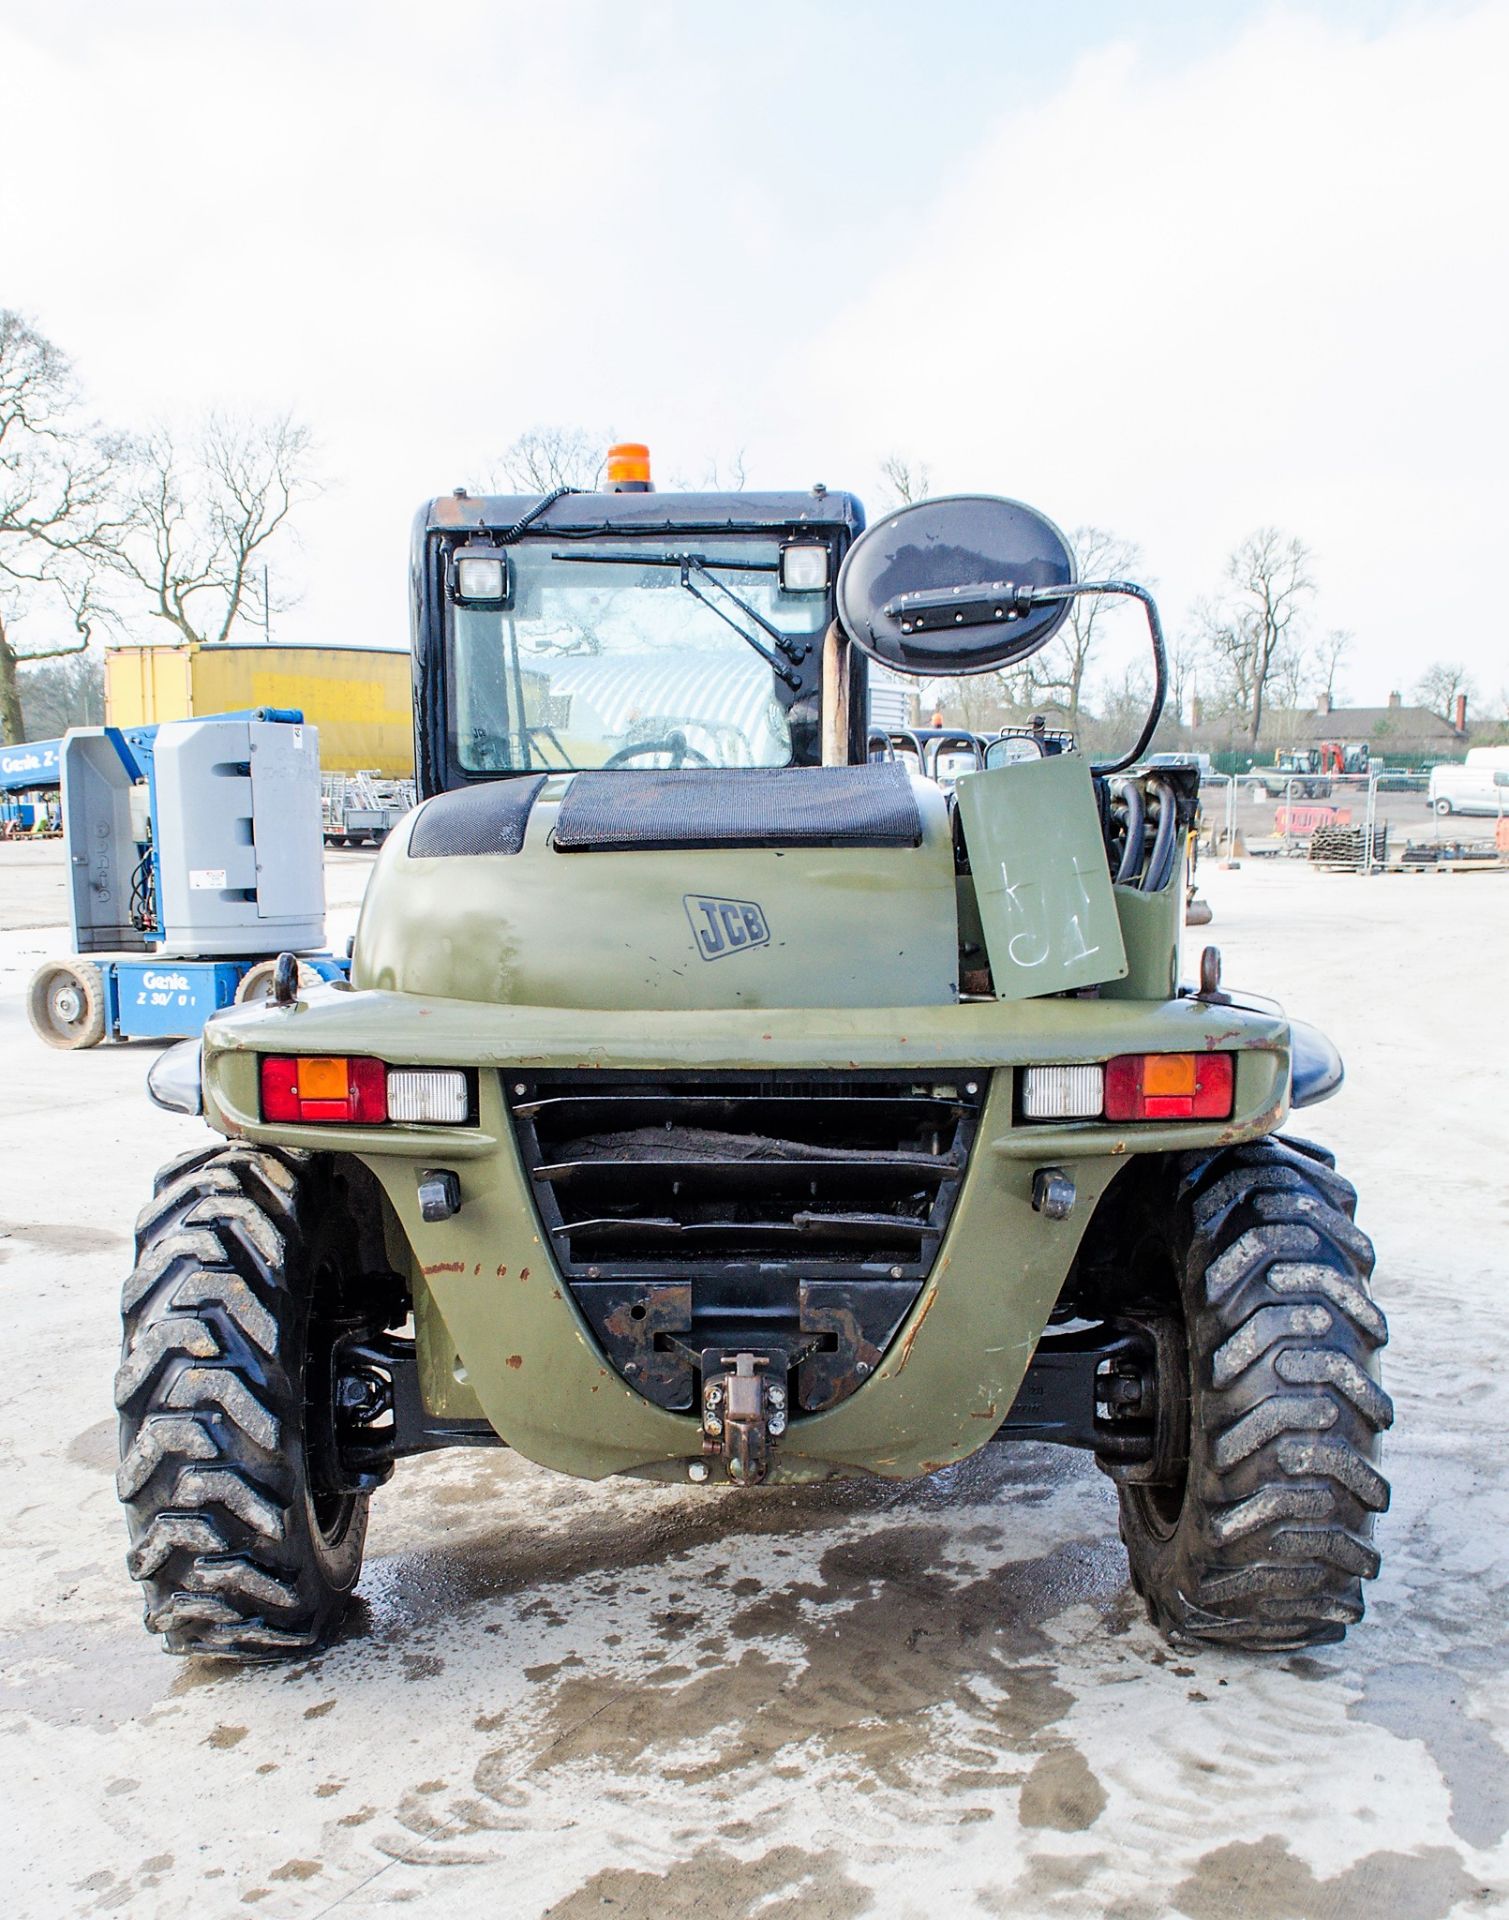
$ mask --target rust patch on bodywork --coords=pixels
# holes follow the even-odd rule
[[[814,1412],[826,1409],[851,1395],[873,1374],[916,1296],[915,1282],[859,1282],[803,1280],[799,1287],[799,1325],[805,1340],[797,1371],[800,1404],[805,1411]]]
[[[440,1274],[464,1272],[464,1261],[450,1261],[448,1262],[434,1263],[422,1266],[421,1271],[425,1278]]]
[[[915,1322],[901,1343],[900,1355],[896,1369],[897,1376],[904,1370],[910,1357],[915,1340],[938,1297],[938,1288],[934,1286],[923,1306]]]
[[[803,1331],[832,1334],[837,1342],[832,1350],[819,1349],[802,1361],[799,1372],[801,1406],[808,1411],[819,1411],[854,1392],[880,1361],[882,1350],[868,1338],[853,1308],[835,1301],[816,1305],[803,1297],[801,1320]]]
[[[627,1382],[653,1402],[670,1410],[684,1410],[692,1405],[692,1360],[685,1347],[662,1337],[688,1333],[692,1325],[692,1290],[690,1282],[653,1283],[620,1282],[584,1287],[577,1295],[614,1365]]]

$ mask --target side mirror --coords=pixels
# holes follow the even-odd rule
[[[900,672],[924,678],[962,677],[1010,667],[1042,649],[1066,619],[1071,601],[1082,594],[1134,597],[1145,609],[1154,658],[1154,688],[1142,729],[1130,747],[1114,759],[1093,763],[1100,775],[1125,771],[1147,750],[1163,708],[1167,689],[1167,650],[1155,602],[1146,588],[1124,578],[1081,583],[1068,541],[1052,522],[1022,503],[994,496],[966,495],[916,503],[882,518],[859,537],[844,558],[836,588],[838,627],[863,653]]]
[[[1074,750],[1073,734],[1060,730],[1037,731],[1015,728],[1007,729],[988,743],[985,753],[986,770],[1023,761],[1047,757]]]
[[[837,615],[850,640],[873,659],[910,675],[954,677],[998,669],[1029,657],[1047,643],[1068,615],[1068,597],[1034,604],[1033,589],[1071,587],[1077,578],[1072,551],[1063,534],[1048,519],[1022,503],[992,496],[965,495],[920,502],[888,514],[864,532],[846,554],[837,583]]]

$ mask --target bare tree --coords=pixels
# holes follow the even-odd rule
[[[744,492],[747,486],[747,470],[745,448],[739,447],[722,459],[716,456],[706,461],[700,490],[710,491]]]
[[[1477,685],[1463,663],[1457,662],[1435,662],[1420,676],[1415,689],[1417,699],[1433,712],[1450,722],[1453,718],[1455,705],[1459,696],[1465,695],[1471,704],[1477,697]]]
[[[1306,689],[1311,664],[1308,652],[1299,644],[1281,646],[1274,655],[1265,696],[1265,702],[1270,720],[1283,716],[1285,739],[1292,738],[1300,713],[1307,706]]]
[[[1088,671],[1109,620],[1126,604],[1100,595],[1083,595],[1070,600],[1068,616],[1049,646],[1031,662],[1031,697],[1054,702],[1061,707],[1071,728],[1077,724]],[[1076,528],[1071,538],[1080,580],[1122,579],[1139,571],[1142,559],[1137,544],[1100,528],[1086,525]]]
[[[130,530],[117,559],[118,570],[145,593],[151,610],[191,644],[226,641],[240,622],[257,622],[288,602],[265,603],[262,574],[269,545],[288,523],[296,507],[321,489],[312,471],[312,438],[307,427],[287,415],[259,421],[210,415],[187,446],[162,426],[135,444],[129,503]]]
[[[20,669],[27,661],[57,658],[87,648],[100,613],[94,572],[116,547],[121,518],[111,500],[118,446],[82,421],[72,367],[66,356],[19,313],[0,308],[0,729],[7,744],[26,738]],[[31,620],[46,621],[46,638],[18,645],[18,628]]]
[[[1200,660],[1198,643],[1192,635],[1183,634],[1168,645],[1168,696],[1165,711],[1169,719],[1178,726],[1184,726],[1186,714],[1192,715],[1197,673]]]
[[[100,652],[91,649],[61,658],[44,659],[23,667],[23,699],[33,738],[45,738],[60,735],[70,727],[102,724],[104,717],[104,663]]]
[[[1333,629],[1313,647],[1311,671],[1315,691],[1333,705],[1338,694],[1342,662],[1352,650],[1355,636],[1350,630]]]
[[[976,732],[991,732],[1017,704],[1013,697],[1013,686],[1001,672],[987,672],[931,683],[928,698],[922,703],[925,723],[931,724],[932,715],[948,709],[956,716],[954,723]]]
[[[1123,749],[1135,739],[1145,719],[1152,695],[1152,680],[1147,666],[1139,660],[1124,664],[1119,674],[1107,674],[1100,679],[1094,693],[1095,717],[1086,723],[1087,744],[1096,752]]]
[[[891,497],[890,505],[913,504],[929,497],[930,473],[927,465],[897,451],[892,451],[882,458],[879,464],[880,479]]]
[[[491,491],[544,495],[563,485],[589,491],[599,489],[605,476],[607,453],[611,435],[578,427],[551,426],[527,429],[510,444],[488,472],[487,483]]]
[[[1203,641],[1222,679],[1229,702],[1243,717],[1250,744],[1257,745],[1270,683],[1288,673],[1296,652],[1305,609],[1315,590],[1309,571],[1312,555],[1302,541],[1273,527],[1264,527],[1249,535],[1226,561],[1227,586],[1219,600],[1197,603],[1196,616]]]
[[[727,454],[711,456],[705,459],[700,474],[694,477],[681,468],[671,470],[667,483],[672,491],[707,492],[744,492],[748,483],[745,448],[740,447]]]

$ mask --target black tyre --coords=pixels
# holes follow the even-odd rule
[[[1434,813],[1441,817],[1449,816],[1453,811],[1453,805],[1450,799],[1442,797],[1435,800],[1432,804]]]
[[[28,985],[27,1012],[34,1030],[46,1044],[64,1050],[88,1048],[100,1043],[105,1033],[105,984],[100,969],[89,961],[76,958],[66,962],[49,962],[40,967]]]
[[[1155,1625],[1170,1635],[1254,1649],[1292,1648],[1338,1640],[1363,1614],[1362,1581],[1378,1573],[1373,1517],[1388,1507],[1389,1489],[1378,1468],[1381,1434],[1393,1421],[1392,1405],[1379,1383],[1377,1355],[1387,1338],[1386,1321],[1367,1290],[1374,1249],[1354,1223],[1355,1193],[1320,1148],[1275,1138],[1184,1161],[1167,1249],[1177,1280],[1186,1396],[1173,1453],[1184,1456],[1160,1482],[1138,1484],[1118,1472],[1122,1532],[1135,1584]]]
[[[350,1221],[318,1161],[234,1144],[192,1152],[164,1169],[137,1223],[137,1263],[124,1288],[124,1353],[116,1381],[121,1457],[116,1486],[129,1518],[128,1569],[145,1589],[145,1624],[173,1651],[261,1661],[316,1647],[338,1626],[361,1569],[368,1496],[322,1489],[313,1462],[332,1453],[318,1444],[329,1410],[329,1340],[355,1240]]]

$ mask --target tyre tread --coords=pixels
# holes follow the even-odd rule
[[[223,1143],[181,1155],[162,1170],[137,1222],[137,1261],[123,1288],[124,1349],[114,1388],[121,1419],[121,1459],[116,1481],[130,1531],[127,1569],[144,1589],[144,1621],[174,1651],[263,1661],[320,1645],[340,1621],[355,1574],[334,1589],[313,1554],[301,1459],[284,1451],[303,1430],[303,1297],[297,1260],[327,1199],[305,1156]],[[346,1536],[358,1566],[366,1505],[361,1501]]]
[[[1387,1340],[1387,1326],[1367,1287],[1375,1254],[1354,1220],[1356,1194],[1326,1153],[1308,1142],[1277,1137],[1187,1159],[1178,1182],[1174,1253],[1181,1268],[1193,1394],[1189,1479],[1178,1521],[1161,1535],[1149,1526],[1136,1487],[1122,1487],[1122,1529],[1137,1586],[1156,1625],[1174,1637],[1264,1650],[1332,1642],[1363,1616],[1362,1583],[1379,1572],[1372,1522],[1388,1506],[1389,1488],[1377,1465],[1381,1436],[1393,1422],[1393,1407],[1377,1376],[1377,1352]]]

